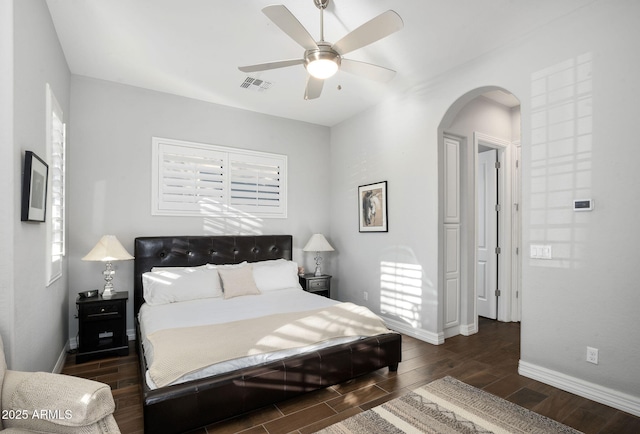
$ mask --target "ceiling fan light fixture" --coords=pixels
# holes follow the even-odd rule
[[[340,55],[329,46],[318,43],[318,50],[311,50],[306,52],[305,57],[305,67],[310,75],[318,79],[326,79],[331,77],[338,71],[341,61]]]
[[[333,60],[327,59],[320,59],[312,61],[306,65],[308,73],[316,78],[321,79],[325,79],[329,78],[335,74],[338,70],[338,65]]]

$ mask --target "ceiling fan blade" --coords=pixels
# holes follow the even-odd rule
[[[396,71],[380,66],[364,62],[342,58],[340,69],[345,72],[361,76],[373,80],[381,82],[386,82],[392,79],[396,73]]]
[[[304,63],[304,59],[290,59],[292,60],[287,60],[270,62],[259,64],[238,67],[239,70],[246,73],[275,69],[298,65]]]
[[[342,55],[363,47],[379,40],[403,28],[403,22],[400,16],[394,10],[388,10],[357,28],[346,35],[331,47]]]
[[[315,78],[309,74],[307,81],[304,98],[305,100],[314,99],[318,98],[321,94],[323,88],[324,80]]]
[[[275,24],[296,42],[307,50],[318,49],[316,42],[306,29],[284,5],[271,5],[262,9],[262,12]]]

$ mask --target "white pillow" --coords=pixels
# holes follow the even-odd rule
[[[271,260],[252,263],[253,269],[253,274],[256,285],[261,291],[268,291],[289,288],[299,288],[298,267],[297,263],[283,259]]]
[[[170,303],[197,299],[218,297],[222,296],[222,290],[219,277],[217,271],[203,266],[198,267],[154,267],[151,272],[144,273],[142,277],[143,281],[143,295],[146,303],[153,306]]]
[[[253,275],[251,265],[246,265],[242,267],[224,268],[217,269],[224,288],[224,298],[227,299],[239,296],[250,295],[256,295],[261,294],[260,290],[257,287]]]

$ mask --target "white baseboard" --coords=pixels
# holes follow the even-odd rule
[[[518,371],[520,375],[540,381],[566,391],[609,406],[640,417],[640,397],[634,396],[577,378],[555,371],[520,360]]]
[[[427,331],[423,329],[414,328],[405,323],[380,315],[386,324],[388,328],[426,342],[436,345],[444,344],[444,335],[441,333],[435,333]]]
[[[466,324],[460,325],[460,334],[461,334],[465,336],[469,336],[478,333],[478,330],[477,323],[473,323],[469,324]]]
[[[57,374],[61,373],[64,366],[69,348],[69,344],[67,343],[62,350],[62,351],[52,371],[52,372]]]

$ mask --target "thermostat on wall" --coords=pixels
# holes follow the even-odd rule
[[[574,200],[574,205],[573,207],[574,211],[589,211],[593,210],[594,203],[592,199],[580,199],[578,200]]]

